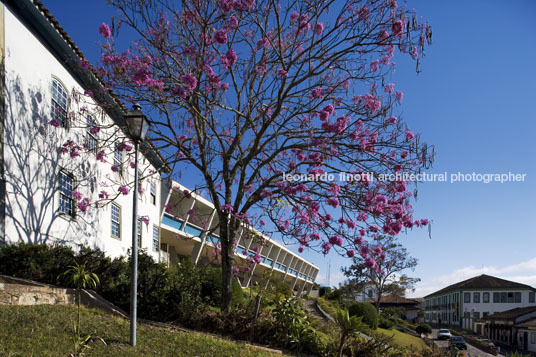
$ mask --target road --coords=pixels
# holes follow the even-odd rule
[[[468,347],[467,352],[467,356],[474,357],[494,357],[494,355],[485,352],[468,344],[467,345]],[[434,339],[434,343],[438,346],[447,349],[449,344],[449,341],[445,340],[437,340],[437,337],[438,329],[433,329],[432,335]],[[503,356],[505,355],[499,354],[496,356]]]

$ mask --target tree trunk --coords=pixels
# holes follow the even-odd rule
[[[380,307],[381,299],[381,295],[378,295],[376,302],[376,307],[377,313],[379,316],[380,312]]]
[[[220,234],[222,254],[222,290],[221,311],[225,312],[229,312],[232,302],[232,287],[234,256],[234,240],[235,232],[232,228],[229,219],[225,213],[220,214]]]

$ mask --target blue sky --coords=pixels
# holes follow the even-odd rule
[[[413,275],[422,279],[412,296],[421,296],[460,280],[484,273],[518,281],[536,286],[536,225],[534,200],[536,191],[536,148],[533,144],[536,127],[534,108],[536,101],[536,28],[532,19],[536,9],[536,2],[529,0],[508,1],[504,0],[440,1],[408,0],[407,4],[433,26],[433,42],[421,63],[421,73],[417,76],[414,63],[398,55],[398,68],[392,79],[405,94],[401,109],[403,118],[413,130],[422,134],[421,139],[434,145],[437,155],[431,173],[476,173],[507,173],[526,174],[524,182],[488,183],[471,183],[429,182],[418,184],[419,196],[415,206],[416,216],[433,219],[431,240],[427,230],[414,230],[400,234],[400,241],[420,263]],[[104,0],[82,1],[42,0],[93,64],[99,56],[97,27],[114,14]],[[339,267],[349,264],[348,260],[334,255],[324,256],[307,252],[303,255],[321,268],[319,283],[326,283],[327,265],[331,265],[330,283],[334,285],[343,279]]]

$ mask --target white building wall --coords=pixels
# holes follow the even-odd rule
[[[60,168],[73,173],[80,187],[78,191],[95,202],[100,191],[117,192],[117,187],[114,183],[117,174],[111,172],[111,164],[98,162],[93,154],[82,153],[80,157],[72,159],[67,155],[61,156],[57,148],[69,138],[79,143],[85,135],[85,129],[72,128],[68,130],[49,126],[51,106],[51,86],[53,77],[58,79],[69,93],[84,91],[63,65],[9,10],[5,7],[5,56],[6,88],[5,147],[4,167],[6,174],[6,241],[12,243],[19,241],[41,243],[61,242],[73,245],[80,244],[100,248],[112,256],[124,255],[131,244],[132,194],[119,196],[116,201],[121,207],[121,240],[111,238],[111,209],[109,205],[98,210],[90,207],[86,213],[79,211],[74,219],[58,214],[59,193],[57,179]],[[156,206],[150,202],[149,183],[146,179],[143,184],[145,191],[140,200],[139,215],[149,217],[149,225],[142,224],[142,246],[157,259],[158,253],[152,250],[153,222],[158,224],[160,216],[160,185],[157,181]],[[126,162],[126,179],[132,180],[133,171]],[[147,174],[151,168],[144,159],[140,168]],[[105,115],[102,122],[110,123],[111,119]],[[112,160],[114,153],[108,152],[108,161]],[[159,181],[158,173],[152,179]]]
[[[482,318],[484,313],[490,315],[495,313],[522,307],[532,306],[536,306],[536,303],[529,303],[529,296],[530,290],[503,289],[501,290],[491,290],[487,291],[477,290],[472,290],[462,291],[461,298],[463,303],[462,308],[463,327],[469,329],[473,329],[473,324],[476,318],[474,314],[478,312],[478,317]],[[510,293],[521,292],[521,302],[517,303],[513,302],[509,303],[500,303],[494,302],[493,294],[496,293]],[[489,303],[483,303],[483,293],[485,292],[490,294]],[[471,302],[469,303],[464,302],[464,293],[470,293]],[[480,303],[474,303],[474,293],[480,293]],[[465,317],[468,311],[470,315],[470,318]]]

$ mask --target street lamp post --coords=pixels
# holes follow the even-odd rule
[[[125,114],[125,119],[129,135],[134,143],[135,166],[134,171],[133,207],[132,228],[131,270],[131,294],[130,317],[130,344],[136,347],[136,331],[137,309],[137,268],[138,264],[137,221],[137,205],[139,185],[138,168],[138,155],[139,143],[144,140],[149,127],[149,123],[146,117],[142,112],[140,104],[134,104],[131,110]]]

